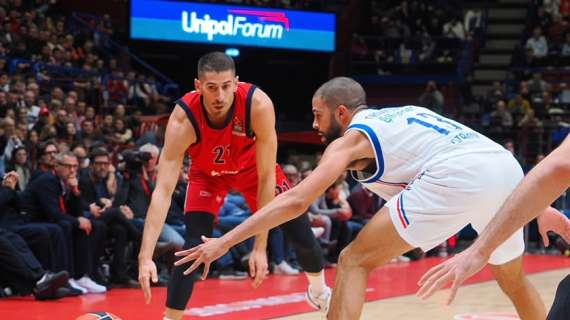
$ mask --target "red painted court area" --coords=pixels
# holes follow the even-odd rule
[[[257,289],[252,288],[249,280],[235,281],[206,280],[196,284],[193,296],[186,313],[188,319],[267,319],[313,311],[304,301],[304,293],[306,289],[306,279],[302,276],[271,276]],[[0,300],[0,319],[28,319],[32,320],[55,319],[73,319],[82,314],[91,311],[109,311],[125,319],[161,319],[166,293],[166,288],[153,288],[153,302],[148,305],[144,304],[142,291],[134,289],[116,289],[100,295],[94,294],[48,302],[37,302],[29,297],[12,298]],[[442,260],[437,258],[428,258],[417,262],[392,264],[378,269],[371,275],[366,296],[367,301],[412,294],[417,290],[416,282],[427,269]],[[544,256],[525,256],[525,268],[528,273],[533,273],[570,267],[570,259],[562,257]],[[491,271],[486,269],[468,282],[473,283],[486,281],[492,279]],[[335,269],[327,271],[327,283],[332,284],[335,273]]]

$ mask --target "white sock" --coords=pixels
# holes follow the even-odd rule
[[[309,282],[311,293],[318,296],[319,295],[323,292],[327,286],[326,285],[324,274],[324,271],[321,271],[318,275],[314,275],[307,273],[305,273]]]

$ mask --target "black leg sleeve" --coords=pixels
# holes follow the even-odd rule
[[[314,273],[318,273],[323,269],[324,263],[324,257],[320,246],[312,232],[307,214],[306,213],[294,219],[287,222],[281,226],[286,236],[292,242],[299,263],[305,272]]]
[[[549,313],[546,320],[565,320],[570,319],[570,274],[561,281],[557,289],[554,301]]]
[[[192,263],[188,263],[183,265],[173,267],[171,276],[168,283],[167,296],[167,301],[166,306],[171,309],[184,310],[192,294],[194,283],[200,275],[202,271],[202,266],[186,277],[183,273]],[[206,212],[189,212],[185,214],[186,234],[184,249],[193,247],[202,243],[201,236],[211,237],[213,231],[214,219],[214,215]]]

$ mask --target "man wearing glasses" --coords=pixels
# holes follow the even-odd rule
[[[84,293],[98,293],[105,292],[106,288],[94,282],[91,277],[95,275],[95,266],[101,251],[99,246],[104,242],[105,225],[99,221],[91,221],[83,216],[79,186],[77,177],[78,165],[77,157],[72,152],[63,152],[54,155],[55,165],[53,171],[48,171],[40,175],[32,181],[22,195],[23,203],[26,211],[34,222],[50,222],[58,224],[63,230],[65,239],[64,243],[70,260],[65,262],[70,272],[70,285]],[[45,157],[47,164],[51,163],[49,158]]]
[[[37,168],[33,172],[30,179],[30,182],[38,177],[44,173],[47,172],[53,171],[55,166],[55,156],[58,151],[56,144],[52,141],[48,141],[38,144],[38,161]]]
[[[138,282],[130,278],[127,273],[126,257],[125,253],[129,242],[140,242],[142,235],[130,221],[133,217],[132,211],[127,206],[113,207],[113,202],[118,186],[118,180],[115,174],[115,170],[111,163],[111,159],[107,150],[103,148],[97,148],[91,152],[89,168],[80,175],[79,181],[79,185],[83,202],[83,211],[91,220],[100,221],[104,223],[109,231],[110,237],[114,239],[113,246],[114,253],[113,260],[111,264],[111,277],[110,282],[121,287],[138,287]]]

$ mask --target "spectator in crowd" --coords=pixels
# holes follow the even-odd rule
[[[522,128],[540,128],[543,126],[542,121],[535,117],[535,113],[533,109],[527,109],[526,113],[525,114],[521,120],[519,121],[518,126]]]
[[[89,168],[79,179],[79,185],[83,202],[83,210],[90,219],[102,221],[106,225],[109,232],[109,237],[113,239],[113,259],[111,263],[111,277],[110,282],[116,285],[130,287],[137,287],[138,283],[129,276],[127,272],[127,250],[129,243],[133,243],[137,248],[141,239],[141,234],[130,221],[133,217],[130,211],[113,206],[113,200],[118,188],[118,180],[108,152],[104,148],[94,149],[90,156]]]
[[[520,94],[519,94],[515,96],[515,98],[510,100],[508,104],[508,109],[510,113],[516,116],[520,116],[526,114],[527,110],[531,109],[531,107],[529,101],[523,98],[524,97]]]
[[[349,222],[349,226],[353,233],[352,237],[356,237],[357,234],[363,227],[380,209],[383,205],[383,201],[378,196],[368,189],[358,185],[351,193],[347,200],[351,208],[353,215]]]
[[[528,87],[530,96],[533,101],[536,97],[541,98],[542,98],[543,92],[547,91],[550,89],[550,85],[545,81],[542,78],[542,74],[538,72],[534,72],[532,77],[533,78],[528,81]]]
[[[37,153],[39,158],[36,170],[32,174],[30,181],[33,181],[34,179],[47,172],[52,172],[56,165],[56,161],[55,156],[58,151],[57,147],[54,141],[49,140],[39,144]]]
[[[80,194],[77,177],[78,163],[77,159],[72,152],[58,153],[55,157],[55,167],[53,171],[48,171],[32,180],[23,195],[24,210],[33,216],[32,220],[38,222],[50,222],[58,224],[64,232],[64,246],[72,259],[70,284],[84,293],[99,293],[107,291],[105,287],[95,282],[92,278],[97,276],[96,272],[99,258],[102,253],[101,247],[103,243],[105,231],[105,226],[97,221],[91,221],[83,216]]]
[[[36,258],[24,240],[18,235],[0,227],[0,259],[0,286],[13,288],[19,295],[25,295],[33,293],[37,300],[49,300],[58,299],[64,297],[62,289],[68,283],[69,273],[65,271],[54,273],[45,270]]]
[[[444,36],[451,38],[456,38],[462,40],[466,39],[466,35],[463,23],[460,19],[454,16],[452,19],[443,25],[443,32]]]
[[[492,125],[497,124],[501,127],[505,128],[509,128],[513,126],[513,119],[511,114],[507,109],[505,102],[503,100],[499,100],[496,104],[496,110],[492,112],[491,112],[490,116]]]
[[[49,223],[31,222],[31,217],[22,210],[22,202],[16,188],[18,181],[18,174],[12,171],[5,175],[0,188],[0,228],[13,232],[23,238],[32,251],[43,268],[57,272],[62,271],[71,271],[70,258],[67,251],[65,249],[64,234],[61,228],[57,225],[53,223]],[[59,289],[57,293],[60,296],[71,296],[80,294],[82,292],[74,289],[65,284],[65,288]]]
[[[533,29],[533,33],[532,37],[527,40],[526,44],[526,48],[532,50],[532,55],[534,59],[544,59],[548,54],[548,44],[546,38],[543,36],[542,29],[539,25]]]
[[[441,114],[443,112],[444,102],[444,97],[442,93],[438,89],[435,81],[430,81],[426,84],[426,88],[418,100],[419,105],[430,109],[436,112]]]
[[[133,158],[127,160],[127,164],[128,170],[124,172],[125,180],[120,189],[115,201],[117,206],[122,206],[123,210],[128,211],[133,217],[131,221],[140,232],[142,232],[149,205],[152,192],[155,186],[157,166],[159,151],[157,146],[150,144],[145,144],[138,149],[139,153],[134,155],[126,156]],[[171,243],[175,246],[176,250],[180,250],[184,244],[184,239],[172,226],[165,224],[160,234],[159,241]]]
[[[28,160],[28,153],[26,147],[22,145],[15,148],[12,154],[11,160],[7,167],[7,172],[13,171],[18,174],[18,182],[17,189],[22,192],[26,187],[31,178],[31,173],[32,175],[30,164]]]

